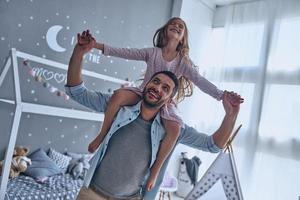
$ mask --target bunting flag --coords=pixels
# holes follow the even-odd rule
[[[209,190],[219,181],[223,182],[222,183],[224,192],[228,200],[243,200],[243,198],[239,180],[237,172],[231,143],[242,125],[240,125],[233,135],[229,140],[224,150],[225,151],[220,152],[215,160],[200,180],[195,186],[185,199],[186,200],[194,200],[201,199],[200,197],[204,195]]]

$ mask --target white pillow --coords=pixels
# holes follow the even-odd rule
[[[58,167],[62,169],[63,173],[66,173],[67,169],[68,166],[72,158],[73,157],[68,156],[56,151],[55,149],[51,148],[50,147],[48,154],[48,155],[58,166]]]

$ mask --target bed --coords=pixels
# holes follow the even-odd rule
[[[34,199],[41,200],[66,200],[70,199],[71,200],[75,199],[83,183],[83,179],[74,179],[70,174],[66,173],[67,174],[62,174],[53,176],[48,178],[45,182],[41,183],[38,182],[34,179],[30,177],[25,175],[21,175],[16,178],[11,180],[8,184],[6,193],[5,200],[36,200]]]
[[[9,181],[7,187],[5,198],[4,200],[74,200],[83,184],[84,177],[89,167],[88,162],[91,158],[93,154],[80,154],[67,152],[67,155],[61,153],[52,148],[49,149],[48,154],[41,148],[29,155],[29,157],[33,163],[28,167],[27,170],[17,177]],[[88,166],[84,166],[83,163],[86,163]]]

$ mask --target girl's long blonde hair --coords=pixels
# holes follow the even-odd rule
[[[179,64],[182,62],[188,62],[186,63],[193,65],[191,66],[195,66],[189,57],[189,51],[188,36],[188,32],[186,24],[181,18],[177,17],[173,17],[163,26],[156,31],[153,37],[153,45],[156,47],[162,48],[167,45],[168,41],[167,34],[167,28],[172,21],[177,20],[181,20],[184,24],[185,28],[184,31],[184,35],[182,40],[178,45],[176,49],[181,57]],[[184,100],[185,97],[190,97],[193,93],[193,88],[194,86],[192,82],[187,78],[183,76],[182,76],[178,79],[179,81],[179,85],[177,94],[175,98],[176,102],[178,103]]]

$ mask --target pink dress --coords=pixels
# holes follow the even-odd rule
[[[162,49],[157,47],[139,49],[131,48],[117,48],[106,45],[104,45],[104,50],[103,54],[126,59],[135,60],[146,61],[147,67],[144,79],[142,83],[139,87],[131,87],[125,88],[136,93],[141,96],[144,87],[150,80],[153,74],[160,71],[171,71],[179,78],[182,76],[184,76],[190,80],[202,91],[206,93],[214,98],[218,100],[222,100],[223,91],[218,89],[217,87],[202,76],[199,73],[195,66],[186,62],[179,55],[171,61],[167,61],[163,59],[162,53]],[[182,127],[183,123],[181,118],[178,113],[178,110],[175,103],[167,103],[161,110],[161,117],[165,119],[178,122]]]

